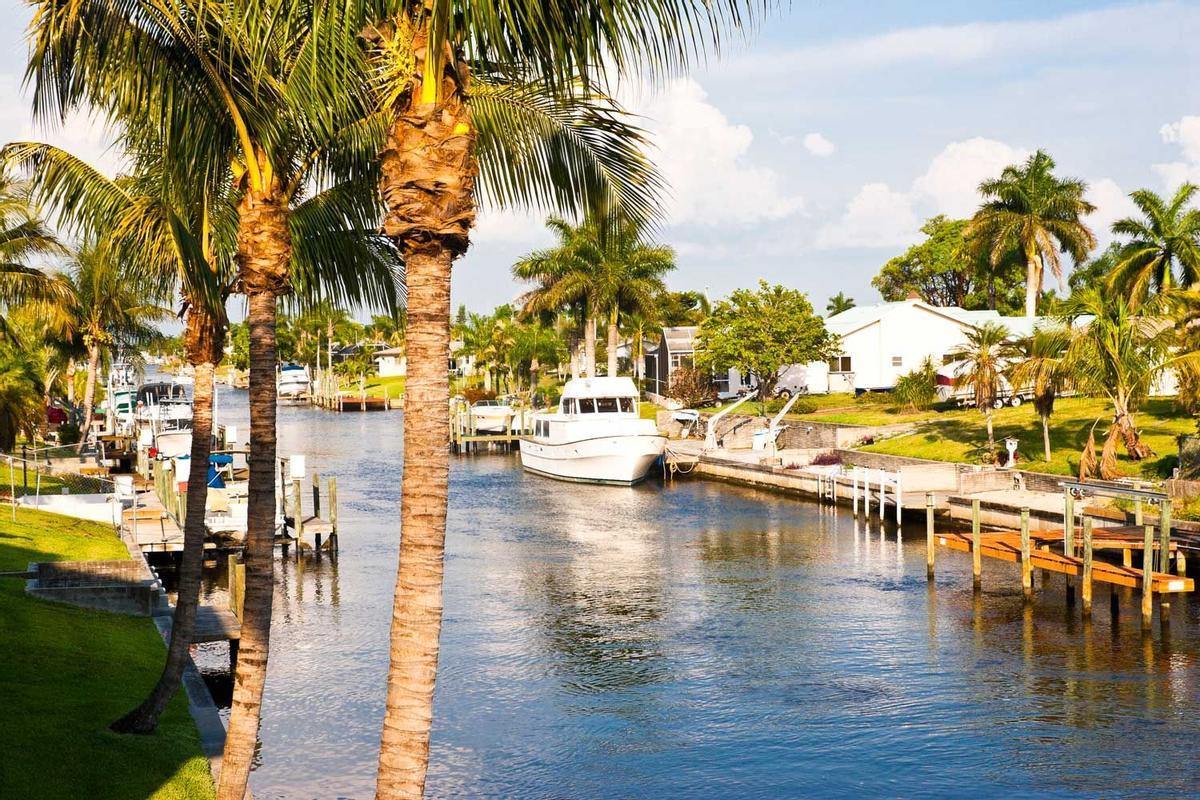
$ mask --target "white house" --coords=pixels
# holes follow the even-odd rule
[[[377,366],[377,374],[381,377],[406,376],[406,356],[403,348],[394,347],[376,352],[373,358]]]
[[[898,378],[917,368],[928,356],[937,367],[950,361],[949,354],[965,344],[967,334],[975,327],[987,322],[1003,323],[1014,335],[1027,335],[1037,321],[1021,317],[1003,317],[994,310],[971,311],[956,307],[937,307],[915,298],[902,301],[855,307],[826,319],[826,328],[840,338],[840,353],[826,362],[816,362],[806,365],[806,379],[809,392],[816,393],[880,390],[893,388]]]

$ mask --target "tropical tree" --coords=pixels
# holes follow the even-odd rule
[[[993,424],[993,411],[996,406],[1003,375],[1014,354],[1008,329],[1001,324],[989,322],[972,329],[967,335],[965,344],[950,354],[949,358],[959,363],[954,381],[956,387],[968,387],[972,392],[972,402],[985,416],[989,457],[995,458],[995,442]]]
[[[592,215],[577,226],[557,217],[548,219],[546,224],[558,239],[557,247],[533,252],[513,265],[513,275],[521,279],[536,281],[538,286],[523,297],[525,314],[555,310],[578,303],[584,307],[585,367],[588,375],[595,375],[595,325],[602,320],[607,324],[607,374],[614,377],[618,372],[619,325],[624,314],[652,314],[657,296],[666,291],[662,276],[674,268],[674,255],[670,248],[644,242],[645,224],[621,214]]]
[[[689,290],[681,291],[666,291],[659,296],[655,316],[658,323],[663,327],[698,326],[711,311],[711,306],[707,296],[704,292]]]
[[[853,298],[846,296],[845,293],[840,291],[839,293],[831,297],[826,305],[827,316],[834,316],[855,307],[856,304]]]
[[[1069,253],[1076,263],[1081,263],[1096,243],[1095,236],[1081,219],[1096,208],[1085,199],[1086,183],[1078,179],[1060,178],[1054,175],[1055,161],[1046,153],[1040,149],[1022,164],[1006,167],[999,178],[982,181],[979,190],[985,201],[966,228],[965,235],[995,268],[1016,251],[1023,256],[1026,267],[1026,287],[1025,310],[1027,318],[1035,316],[1046,267],[1058,278],[1062,279],[1060,252]]]
[[[67,252],[41,218],[30,196],[30,187],[26,182],[14,179],[6,170],[0,170],[0,305],[11,306],[27,303],[53,302],[62,299],[62,286],[43,270],[29,262],[36,257],[62,256]],[[0,313],[0,336],[8,332],[5,316]]]
[[[760,3],[734,0],[713,5],[674,0],[567,0],[549,14],[541,3],[498,3],[493,0],[367,3],[374,20],[375,63],[388,120],[388,145],[382,153],[382,192],[388,208],[383,230],[399,244],[407,268],[409,320],[400,560],[393,608],[391,661],[377,785],[377,798],[421,797],[425,781],[442,605],[442,576],[448,473],[448,437],[450,277],[453,262],[467,250],[476,211],[476,176],[488,198],[500,206],[527,205],[575,216],[591,206],[645,219],[657,206],[658,182],[639,149],[643,141],[598,84],[606,75],[655,79],[682,69],[708,42],[717,43],[729,26],[740,26]]]
[[[0,451],[12,452],[19,435],[23,433],[29,438],[46,417],[42,390],[48,381],[46,375],[39,369],[36,359],[30,349],[15,342],[11,336],[0,340]]]
[[[530,322],[516,324],[510,334],[511,344],[509,348],[510,367],[514,375],[520,375],[522,370],[528,372],[531,398],[537,398],[539,375],[543,364],[557,365],[566,357],[566,349],[557,331],[536,319]]]
[[[1147,300],[1139,309],[1144,315],[1135,315],[1131,299],[1121,294],[1104,295],[1092,289],[1070,296],[1063,309],[1063,317],[1072,327],[1071,338],[1063,357],[1064,365],[1076,387],[1086,393],[1106,396],[1113,406],[1113,418],[1104,449],[1108,453],[1119,438],[1134,461],[1153,456],[1153,451],[1142,441],[1133,416],[1170,362],[1175,333],[1165,317],[1154,317],[1153,313],[1165,311],[1165,300]]]
[[[1188,207],[1200,188],[1191,183],[1184,183],[1169,201],[1149,190],[1134,191],[1129,196],[1143,215],[1141,219],[1124,218],[1112,224],[1113,233],[1129,239],[1120,246],[1109,280],[1110,287],[1122,293],[1136,305],[1153,292],[1159,292],[1175,287],[1190,288],[1200,281],[1200,209]]]
[[[757,289],[737,289],[726,299],[717,302],[708,318],[701,324],[696,344],[696,362],[698,367],[711,371],[735,368],[743,375],[757,376],[760,405],[765,403],[772,395],[781,373],[786,367],[824,359],[835,354],[837,339],[826,330],[824,322],[815,312],[805,293],[760,281]]]
[[[1007,374],[1013,388],[1029,387],[1032,391],[1034,406],[1041,420],[1045,462],[1051,462],[1051,451],[1049,422],[1057,398],[1071,383],[1071,377],[1064,360],[1071,333],[1063,326],[1037,328],[1031,336],[1021,338],[1014,343],[1014,361]]]

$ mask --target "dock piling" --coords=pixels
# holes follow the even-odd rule
[[[972,499],[972,558],[973,588],[977,593],[981,588],[981,534],[980,530],[981,524],[980,499]]]
[[[1147,524],[1144,528],[1143,572],[1141,606],[1142,626],[1144,631],[1151,627],[1153,608],[1152,593],[1153,543],[1154,528]]]
[[[935,528],[934,521],[935,499],[933,493],[926,493],[926,524],[927,546],[927,577],[931,582],[935,575]]]
[[[1092,574],[1093,566],[1092,519],[1085,515],[1083,519],[1083,547],[1082,596],[1083,601],[1082,612],[1085,619],[1090,619],[1092,610],[1093,588]]]
[[[293,500],[293,529],[296,541],[296,555],[298,559],[301,554],[301,545],[303,533],[302,498],[301,482],[299,478],[293,480],[292,490]]]
[[[1159,563],[1158,570],[1165,573],[1170,572],[1170,541],[1171,519],[1171,501],[1163,498],[1160,502],[1160,520]]]
[[[329,544],[332,551],[336,554],[338,550],[339,543],[338,530],[338,516],[337,487],[336,476],[331,476],[328,480],[328,499],[330,510],[331,533],[330,534]]]
[[[852,486],[852,510],[853,516],[857,517],[858,513],[859,497],[859,488],[858,484],[859,472],[859,467],[854,467],[851,472]]]
[[[1075,557],[1075,533],[1074,528],[1075,520],[1074,497],[1071,488],[1065,488],[1064,493],[1064,535],[1063,539],[1064,555],[1068,557]],[[1074,587],[1071,575],[1066,575],[1065,580],[1065,587],[1066,599],[1068,606],[1074,606]]]
[[[1023,594],[1026,601],[1030,601],[1032,597],[1032,569],[1030,549],[1030,512],[1028,508],[1023,508],[1021,512],[1021,575]]]

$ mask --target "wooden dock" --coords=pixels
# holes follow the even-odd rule
[[[530,409],[518,409],[506,419],[504,432],[485,431],[480,433],[478,421],[469,407],[458,407],[451,411],[451,429],[450,446],[453,453],[460,454],[478,452],[481,447],[490,448],[494,446],[509,450],[520,441],[520,437],[532,434],[534,410]]]

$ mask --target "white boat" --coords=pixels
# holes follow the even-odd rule
[[[190,454],[192,431],[192,404],[183,386],[177,383],[156,382],[144,384],[138,388],[135,415],[139,445],[153,450],[152,457],[171,458]]]
[[[294,364],[286,364],[280,368],[278,377],[277,388],[278,396],[282,398],[296,398],[308,396],[311,386],[311,379],[307,367]]]
[[[549,477],[569,481],[629,485],[641,481],[664,450],[666,437],[659,434],[655,421],[640,419],[638,407],[638,390],[631,379],[617,377],[577,378],[566,384],[557,412],[534,415],[533,433],[520,438],[520,458],[525,470]]]
[[[499,400],[485,400],[476,401],[470,408],[476,431],[482,434],[502,434],[507,432],[516,412],[510,405]]]

